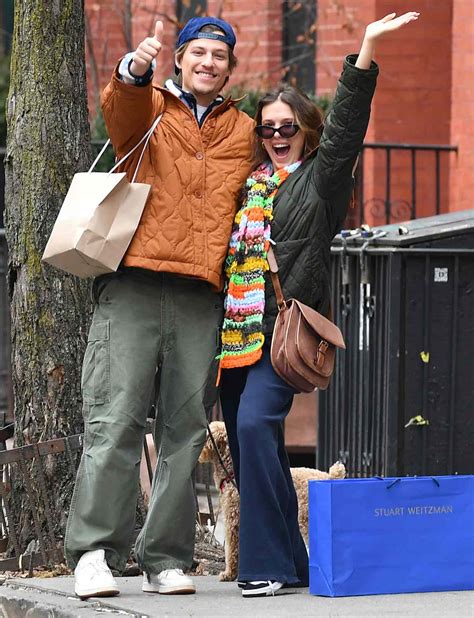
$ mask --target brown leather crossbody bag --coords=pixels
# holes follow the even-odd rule
[[[294,299],[285,300],[278,276],[278,266],[271,246],[267,255],[278,307],[278,313],[275,324],[271,346],[271,362],[276,373],[298,392],[310,392],[318,388],[324,391],[328,386],[334,368],[336,347],[345,349],[345,344],[341,331],[332,321],[310,307]]]

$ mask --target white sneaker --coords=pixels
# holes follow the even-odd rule
[[[143,573],[143,580],[142,591],[145,592],[165,594],[192,594],[196,592],[196,589],[192,579],[184,574],[181,569],[166,569],[157,574],[153,574]]]
[[[115,596],[119,594],[119,588],[105,560],[105,552],[102,548],[98,550],[90,551],[84,553],[79,560],[74,572],[75,578],[75,594],[82,599],[93,597],[102,597]]]

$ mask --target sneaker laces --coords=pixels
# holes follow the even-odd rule
[[[167,577],[169,574],[173,573],[177,574],[181,576],[184,576],[184,574],[183,570],[178,568],[173,568],[175,569],[164,569],[162,573],[163,577]]]
[[[275,591],[273,586],[274,582],[273,582],[269,580],[268,579],[268,583],[272,593],[272,596],[275,596]]]
[[[95,560],[87,561],[83,566],[84,570],[89,569],[91,572],[91,578],[95,574],[105,573],[109,575],[111,572],[107,564],[100,560]]]
[[[248,582],[252,585],[267,584],[272,594],[272,596],[275,596],[275,593],[274,584],[278,582],[270,580],[255,580]]]

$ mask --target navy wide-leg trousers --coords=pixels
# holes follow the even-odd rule
[[[249,367],[223,370],[221,380],[221,401],[240,499],[239,581],[273,580],[291,584],[300,582],[306,585],[308,580],[308,558],[306,548],[298,527],[298,505],[284,443],[283,422],[291,407],[294,391],[275,372],[271,364],[269,348],[265,347],[260,361]]]

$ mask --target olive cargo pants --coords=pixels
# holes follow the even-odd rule
[[[70,509],[66,534],[65,549],[68,563],[73,569],[84,552],[101,548],[105,550],[108,564],[119,571],[123,569],[128,558],[134,530],[141,455],[147,414],[152,402],[157,366],[157,439],[158,459],[146,521],[135,545],[135,553],[142,569],[153,574],[167,568],[188,568],[192,565],[195,530],[195,503],[192,473],[205,440],[207,415],[215,400],[215,377],[223,301],[206,282],[171,274],[128,268],[120,272],[101,277],[94,282],[96,305],[83,364],[82,381],[84,425],[84,448]]]

